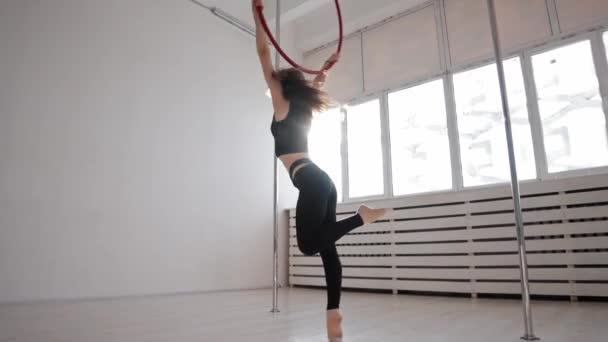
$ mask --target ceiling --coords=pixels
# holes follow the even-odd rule
[[[343,15],[345,34],[351,33],[395,15],[424,2],[428,2],[428,0],[342,0],[340,3]],[[307,51],[337,39],[338,37],[338,22],[334,2],[331,0],[323,1],[324,5],[294,20],[295,30],[295,37],[298,42],[298,47],[303,51]]]
[[[212,7],[218,7],[251,26],[253,26],[253,21],[251,11],[251,0],[196,0],[197,2]],[[291,11],[306,3],[310,3],[319,0],[281,0],[281,12],[285,15]],[[264,0],[266,16],[269,22],[274,19],[276,11],[276,0]],[[325,2],[325,0],[321,0],[320,2]]]
[[[319,46],[337,39],[337,19],[333,0],[280,0],[281,4],[281,18],[282,24],[292,26],[297,48],[303,52],[313,49]],[[340,0],[344,19],[345,33],[348,34],[420,4],[430,0]],[[252,27],[253,23],[251,12],[251,0],[197,0],[209,6],[216,6],[236,17]],[[276,4],[276,0],[265,0],[266,14],[269,21],[274,21]]]

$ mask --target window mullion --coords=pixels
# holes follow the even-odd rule
[[[451,65],[451,55],[449,45],[449,37],[447,27],[446,15],[445,2],[447,0],[438,0],[435,4],[435,9],[437,21],[438,42],[440,52],[441,62],[441,67],[443,73],[450,69]]]
[[[380,117],[381,121],[381,134],[383,155],[384,187],[384,196],[387,198],[393,198],[392,173],[392,161],[391,156],[390,133],[389,113],[388,102],[388,94],[383,92],[380,98],[381,108],[381,113]]]
[[[596,32],[591,40],[592,49],[594,62],[599,84],[600,95],[602,99],[604,115],[606,119],[607,133],[608,135],[608,65],[606,47],[603,38],[603,32]]]
[[[349,193],[349,183],[348,156],[347,117],[347,112],[345,108],[341,106],[340,110],[341,122],[341,128],[342,132],[341,137],[342,173],[342,193],[343,202],[347,202],[350,200]]]
[[[448,136],[450,146],[450,150],[452,174],[452,186],[454,190],[460,190],[464,188],[463,183],[463,174],[461,157],[460,152],[460,148],[458,128],[456,108],[453,79],[453,75],[450,73],[444,77],[444,93],[446,105]]]
[[[522,69],[526,93],[528,112],[532,134],[532,138],[536,164],[537,179],[546,179],[548,176],[548,165],[544,141],[544,136],[536,88],[531,57],[530,53],[523,53],[521,57]]]
[[[443,54],[443,67],[447,74],[443,77],[444,87],[444,96],[446,108],[448,137],[450,152],[450,158],[452,173],[452,190],[459,190],[463,188],[463,176],[460,152],[460,148],[457,119],[455,98],[453,80],[451,70],[452,66],[449,37],[447,25],[446,12],[445,4],[446,0],[439,0],[438,3],[441,21],[438,29],[441,31],[441,39],[440,44]]]
[[[546,0],[547,7],[550,25],[551,26],[552,36],[556,37],[560,35],[561,33],[558,11],[557,7],[556,0]]]

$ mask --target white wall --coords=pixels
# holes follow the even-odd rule
[[[187,1],[161,0],[95,0],[3,0],[0,4],[0,230],[0,302],[45,299],[137,295],[271,286],[272,216],[272,140],[270,135],[271,111],[257,63],[253,40]]]

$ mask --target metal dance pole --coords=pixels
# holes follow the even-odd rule
[[[271,312],[276,313],[280,312],[278,308],[278,289],[279,283],[278,276],[278,249],[279,229],[278,225],[279,223],[278,212],[279,190],[278,178],[279,172],[279,165],[278,161],[273,152],[274,166],[274,226],[273,265],[273,303]],[[276,29],[275,35],[276,39],[280,44],[281,37],[280,33],[281,33],[280,21],[281,15],[281,0],[276,0]],[[275,68],[277,71],[280,67],[280,56],[278,52],[275,52]]]
[[[527,261],[525,243],[525,238],[519,188],[518,177],[517,173],[510,114],[505,76],[499,37],[495,4],[495,0],[488,0],[488,6],[495,54],[503,109],[505,120],[505,126],[509,157],[512,189],[517,228],[518,246],[521,276],[522,297],[525,326],[525,335],[521,338],[529,341],[538,340],[533,331],[533,325],[531,308]]]

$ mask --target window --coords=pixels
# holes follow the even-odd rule
[[[454,83],[464,186],[472,186],[490,184],[510,181],[510,170],[504,122],[498,78],[495,64],[489,65],[454,75]],[[536,177],[535,159],[530,126],[528,116],[526,96],[521,65],[519,58],[514,58],[504,62],[509,102],[518,175],[520,179],[532,179]]]
[[[382,94],[388,96],[386,105],[379,97],[363,102],[329,110],[314,117],[309,142],[311,158],[330,175],[338,190],[339,201],[384,196],[389,186],[395,196],[400,196],[452,189],[454,184],[447,114],[452,108],[445,101],[444,78],[402,90]],[[528,99],[524,78],[520,57],[504,61],[518,174],[521,181],[537,178],[536,158],[528,112],[529,101],[537,100],[541,127],[534,131],[543,142],[546,166],[542,174],[572,171],[587,168],[608,166],[608,128],[602,100],[591,41],[587,40],[533,55],[531,60],[530,86],[536,88],[537,99]],[[462,172],[462,186],[467,187],[510,182],[510,170],[501,100],[496,65],[492,64],[453,74],[454,96]],[[384,153],[390,153],[390,177],[386,179]],[[608,32],[603,32],[603,41],[608,54]],[[385,135],[390,138],[390,144],[385,152]]]
[[[393,189],[394,196],[441,190],[452,189],[452,180],[451,163],[443,80],[438,80],[418,86],[389,94],[388,98],[389,112]]]
[[[380,101],[376,99],[358,105],[346,107],[347,129],[348,161],[348,172],[349,198],[363,197],[380,195],[384,195],[384,179],[381,123],[380,108]]]
[[[339,108],[335,108],[319,114],[315,114],[309,136],[309,152],[312,160],[329,175],[335,184],[338,195],[338,201],[342,201],[342,162],[341,145],[342,137],[341,118],[342,116]]]
[[[545,146],[549,173],[608,165],[608,145],[606,131],[606,125],[592,53],[590,41],[583,41],[536,55],[532,58]]]

